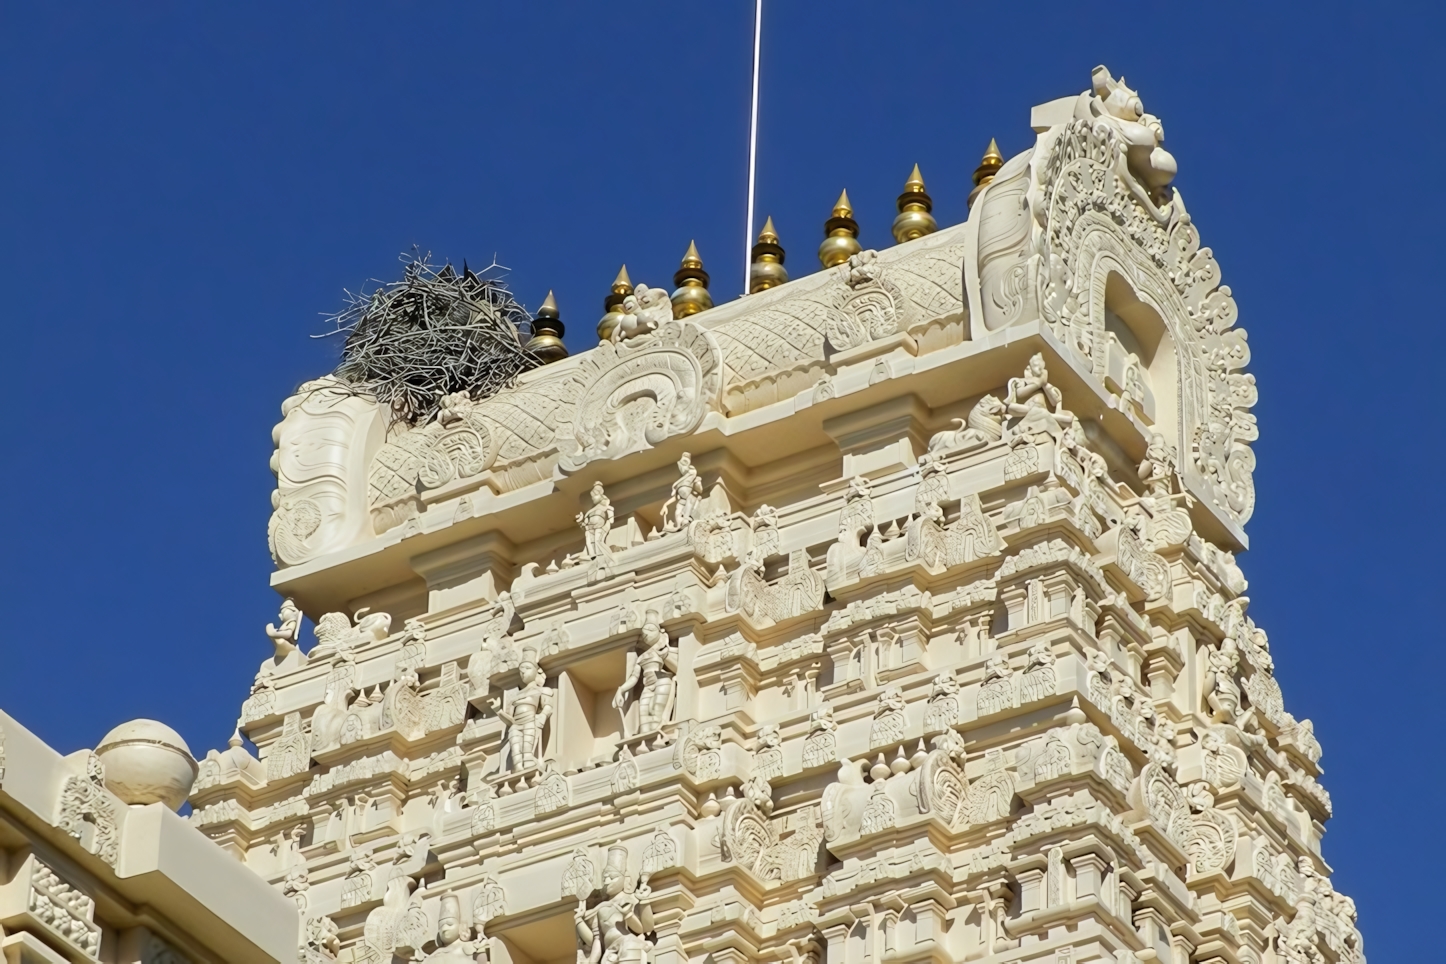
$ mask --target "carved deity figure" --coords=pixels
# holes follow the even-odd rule
[[[584,557],[591,560],[606,556],[608,552],[606,541],[615,519],[615,514],[601,482],[595,482],[591,489],[592,507],[577,514],[576,521],[583,531],[585,540]]]
[[[684,530],[693,520],[703,495],[702,481],[696,468],[692,463],[690,453],[684,452],[676,465],[681,476],[673,483],[670,496],[663,506],[664,532],[674,532]]]
[[[536,768],[540,762],[545,728],[553,712],[553,688],[547,686],[538,666],[535,651],[529,648],[523,651],[519,665],[520,686],[507,706],[501,697],[489,697],[488,702],[493,711],[506,726],[505,760],[499,762],[499,772],[519,772]]]
[[[292,598],[288,597],[281,604],[278,620],[279,625],[266,624],[266,633],[273,643],[275,650],[275,661],[279,664],[297,649],[302,614]]]
[[[481,944],[469,940],[469,928],[463,923],[459,897],[455,894],[444,894],[441,899],[435,950],[425,958],[426,964],[460,964],[469,960],[486,961],[486,955]]]
[[[1171,448],[1162,434],[1155,431],[1148,444],[1145,456],[1138,469],[1139,477],[1147,490],[1140,500],[1150,511],[1150,520],[1145,537],[1146,544],[1152,549],[1182,544],[1189,538],[1192,529],[1188,509],[1178,507],[1175,503],[1181,501],[1188,507],[1193,501],[1187,492],[1173,492],[1176,475],[1175,461]]]
[[[651,891],[645,874],[639,880],[627,872],[628,849],[618,843],[609,848],[603,873],[601,899],[590,913],[582,900],[574,914],[579,964],[646,964],[652,959],[653,944],[645,936],[654,931]]]
[[[1233,721],[1240,708],[1241,694],[1235,675],[1238,664],[1238,652],[1233,639],[1227,637],[1220,645],[1207,651],[1208,671],[1205,682],[1206,702],[1215,720],[1226,722]]]
[[[669,292],[660,288],[650,288],[643,284],[638,284],[631,293],[625,297],[622,307],[623,316],[612,331],[611,340],[615,343],[654,332],[662,323],[673,320],[673,309]]]
[[[1049,438],[1058,438],[1063,428],[1072,423],[1074,416],[1062,408],[1062,393],[1048,381],[1048,373],[1042,354],[1036,353],[1030,358],[1022,376],[1010,379],[1004,406],[1009,417],[1018,420],[1011,428],[1011,438],[1016,441],[1039,442]]]
[[[656,610],[648,610],[645,616],[637,649],[628,654],[627,669],[623,683],[617,689],[612,705],[622,713],[626,737],[657,731],[670,720],[675,692],[675,679],[678,669],[677,652],[661,627]],[[627,710],[630,701],[635,701],[637,709],[636,732],[630,732]]]

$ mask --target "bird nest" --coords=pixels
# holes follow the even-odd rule
[[[390,410],[394,423],[423,424],[437,414],[443,397],[461,392],[478,401],[513,385],[518,375],[542,361],[524,346],[532,325],[529,314],[501,280],[501,269],[495,264],[479,273],[465,266],[459,275],[448,263],[439,269],[416,251],[402,256],[403,280],[378,285],[372,291],[346,292],[346,307],[327,317],[333,329],[318,337],[345,336],[340,361],[333,373],[340,383],[357,394],[371,397]]]

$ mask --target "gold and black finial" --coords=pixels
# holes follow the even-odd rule
[[[826,237],[819,247],[818,256],[823,266],[827,268],[845,263],[850,256],[861,251],[861,246],[857,239],[859,227],[854,217],[846,190],[842,190],[831,215],[824,225]]]
[[[784,267],[785,251],[781,245],[770,215],[752,248],[752,262],[749,275],[749,293],[757,293],[788,282],[788,275]]]
[[[991,182],[1003,165],[1003,159],[995,139],[991,139],[979,166],[973,174],[974,187],[966,201],[970,207],[977,196],[987,184]]]
[[[568,351],[563,341],[564,329],[553,292],[550,289],[532,322],[533,335],[525,347],[547,364],[567,357]]]
[[[926,190],[919,166],[915,164],[912,172],[904,187],[904,192],[898,197],[897,206],[899,213],[893,223],[892,232],[897,242],[903,243],[937,231],[937,223],[931,213],[932,201]]]
[[[597,330],[600,341],[610,341],[613,332],[622,317],[621,306],[625,298],[634,291],[625,264],[621,268],[604,303],[605,313],[598,323]]]
[[[675,272],[673,280],[677,287],[671,296],[674,318],[679,319],[712,307],[713,301],[708,290],[709,276],[705,270],[694,241],[690,241],[689,247],[683,258],[679,269]]]

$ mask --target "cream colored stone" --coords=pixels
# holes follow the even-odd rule
[[[138,719],[118,726],[107,733],[95,751],[105,768],[105,786],[130,806],[161,802],[172,810],[179,810],[189,794],[198,772],[198,766],[183,738],[171,728],[154,720]]]
[[[1085,92],[1034,108],[1035,141],[976,195],[966,222],[677,320],[662,290],[637,286],[608,342],[520,376],[515,387],[480,401],[450,396],[434,421],[407,427],[322,378],[283,403],[270,536],[283,605],[230,746],[205,755],[191,793],[191,825],[237,859],[225,865],[286,909],[285,953],[313,964],[472,960],[509,964],[723,964],[753,960],[853,964],[884,960],[1364,962],[1353,904],[1330,885],[1319,842],[1331,810],[1312,724],[1290,715],[1236,560],[1254,504],[1255,385],[1235,304],[1176,191],[1162,124],[1123,81],[1099,67]],[[49,765],[42,790],[14,789],[85,862],[128,872],[170,856],[176,818],[159,806],[127,807],[105,787],[165,783],[146,745],[117,742]],[[74,961],[87,947],[86,906],[34,862],[24,866],[73,938],[23,930]],[[172,874],[212,900],[190,832]],[[317,646],[298,649],[301,612],[316,620]]]

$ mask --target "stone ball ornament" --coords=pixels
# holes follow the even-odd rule
[[[160,802],[176,812],[187,798],[198,772],[198,765],[183,738],[172,728],[154,720],[138,719],[116,726],[102,740],[95,751],[105,767],[105,787],[130,806]]]

